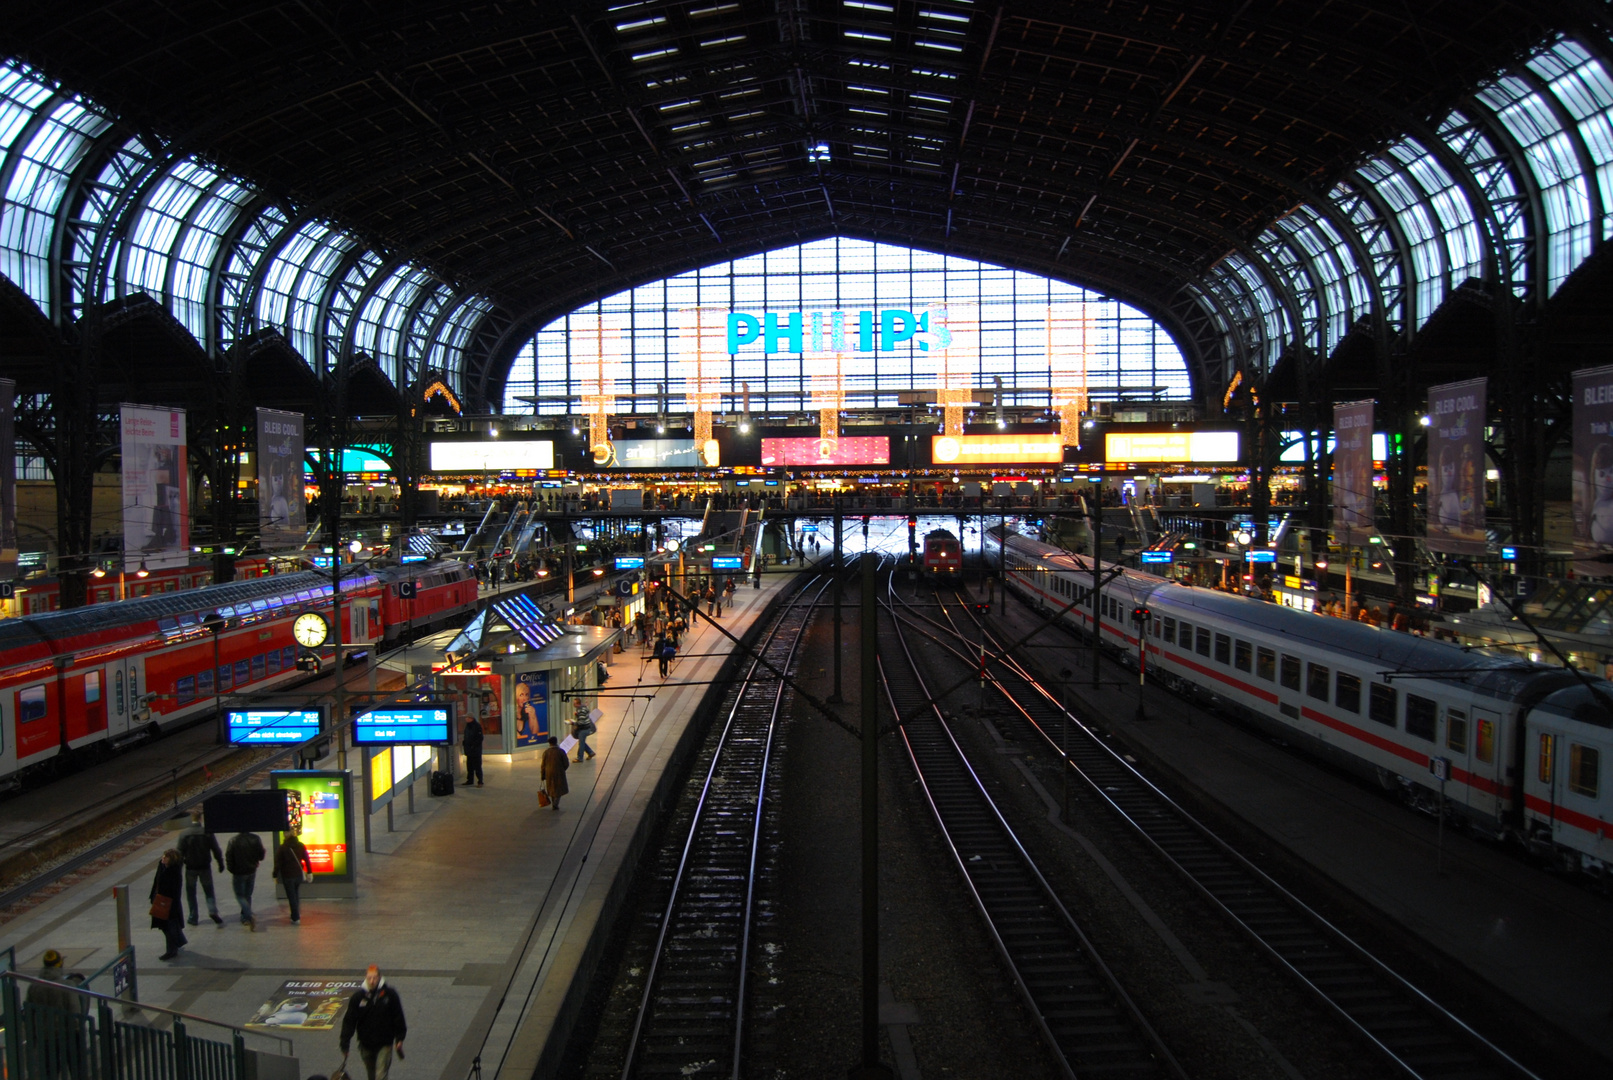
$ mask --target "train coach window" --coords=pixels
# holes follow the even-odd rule
[[[1183,620],[1179,625],[1177,642],[1181,648],[1187,651],[1191,651],[1193,640],[1193,629],[1191,625]]]
[[[1236,669],[1246,672],[1251,671],[1252,663],[1252,644],[1240,639],[1235,642],[1234,651],[1234,665]]]
[[[1214,641],[1214,657],[1217,662],[1224,665],[1230,664],[1231,658],[1231,639],[1228,635],[1216,633]]]
[[[1280,683],[1285,688],[1299,691],[1301,683],[1301,662],[1298,658],[1284,654],[1281,659]]]
[[[1268,681],[1274,681],[1276,672],[1276,656],[1275,651],[1261,646],[1257,651],[1257,667],[1256,674],[1262,679]]]
[[[1196,628],[1196,650],[1197,654],[1208,657],[1211,652],[1211,633],[1207,628],[1200,626]]]
[[[1554,738],[1551,734],[1541,733],[1539,737],[1538,770],[1538,778],[1541,783],[1549,784],[1553,782],[1554,776]]]
[[[1406,700],[1406,715],[1405,730],[1412,735],[1432,742],[1436,739],[1437,729],[1437,706],[1434,701],[1409,693]]]
[[[1466,754],[1468,739],[1468,723],[1465,712],[1455,709],[1447,709],[1446,715],[1447,725],[1447,733],[1446,742],[1447,748],[1457,754]]]
[[[1373,721],[1392,727],[1397,726],[1397,713],[1398,709],[1397,692],[1391,687],[1377,682],[1370,685],[1369,716]]]
[[[1597,798],[1599,785],[1599,751],[1594,748],[1571,743],[1570,750],[1569,788],[1572,793],[1592,798]]]
[[[1336,678],[1335,705],[1340,708],[1359,715],[1361,702],[1361,682],[1358,676],[1338,671]]]
[[[22,724],[43,719],[47,716],[46,691],[42,684],[17,691],[17,723]]]
[[[1312,663],[1308,665],[1306,692],[1308,696],[1324,702],[1328,701],[1331,681],[1331,672],[1328,667]]]
[[[1495,727],[1493,720],[1481,719],[1478,723],[1475,755],[1479,761],[1486,763],[1492,763],[1494,759]]]
[[[1176,640],[1176,633],[1177,623],[1175,619],[1171,617],[1165,617],[1163,620],[1163,640],[1167,643],[1174,644]]]

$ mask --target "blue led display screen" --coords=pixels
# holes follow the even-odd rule
[[[742,557],[736,556],[713,556],[711,562],[712,570],[742,570]]]
[[[623,570],[642,569],[645,561],[643,557],[629,556],[617,556],[614,561],[615,570]]]
[[[1276,552],[1272,550],[1251,550],[1246,552],[1245,556],[1247,561],[1253,563],[1274,563],[1276,560]]]
[[[448,742],[452,723],[452,709],[446,705],[424,705],[420,706],[387,706],[363,711],[355,710],[353,724],[353,740],[355,745],[429,744]]]
[[[305,741],[317,735],[321,728],[322,711],[316,708],[303,710],[263,709],[229,710],[226,715],[230,744],[297,743]]]

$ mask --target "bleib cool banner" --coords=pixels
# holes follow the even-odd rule
[[[1579,558],[1592,558],[1613,552],[1613,365],[1573,373],[1573,461],[1572,490],[1575,550]],[[1607,573],[1606,568],[1588,568],[1586,572],[1598,574]]]
[[[1480,555],[1487,551],[1484,500],[1485,451],[1484,432],[1487,401],[1487,379],[1482,378],[1429,388],[1427,543],[1430,550],[1457,554]]]
[[[1334,416],[1335,442],[1333,461],[1334,530],[1337,542],[1347,545],[1367,544],[1374,525],[1373,460],[1372,438],[1375,401],[1369,401],[1335,404]]]
[[[261,544],[268,551],[302,547],[307,534],[306,501],[304,493],[304,417],[300,414],[258,408],[257,413],[258,435],[258,460],[259,523]]]

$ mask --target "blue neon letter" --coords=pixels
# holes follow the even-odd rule
[[[912,312],[902,309],[885,309],[881,314],[881,340],[880,351],[893,351],[898,343],[911,339],[918,330],[918,323]]]
[[[731,312],[728,317],[727,330],[727,347],[730,354],[736,353],[742,345],[755,341],[760,335],[762,323],[754,316],[739,312]]]
[[[802,314],[798,311],[789,314],[786,328],[780,328],[778,314],[768,312],[765,317],[764,352],[770,354],[777,352],[801,352],[803,336]],[[780,348],[781,343],[791,345],[788,349]]]
[[[859,311],[859,342],[857,351],[864,352],[870,352],[875,350],[874,339],[874,312],[870,310]]]

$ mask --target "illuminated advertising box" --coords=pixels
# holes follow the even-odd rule
[[[761,439],[761,461],[763,466],[819,465],[823,466],[889,464],[889,436],[859,436],[834,439],[810,437],[766,438]]]
[[[703,451],[692,438],[677,439],[656,439],[618,440],[594,447],[593,461],[596,466],[608,468],[642,469],[693,468],[718,465],[720,457],[716,440],[708,440]]]
[[[319,733],[322,725],[322,710],[318,708],[304,709],[260,709],[228,710],[226,714],[229,742],[233,744],[298,743],[311,739]]]
[[[286,793],[290,830],[298,835],[307,849],[313,873],[313,883],[304,886],[303,898],[353,895],[354,870],[350,846],[353,829],[353,811],[349,797],[350,774],[345,771],[271,771],[271,787]],[[284,835],[277,833],[274,840],[277,848]]]
[[[382,745],[447,743],[452,726],[452,708],[448,705],[381,706],[370,710],[355,710],[353,721],[353,741],[355,745]]]
[[[1109,462],[1150,463],[1237,463],[1241,458],[1241,439],[1237,431],[1139,431],[1135,432],[1109,432],[1105,434],[1105,460]]]
[[[1044,434],[1027,434],[932,436],[932,460],[933,464],[966,467],[978,464],[1058,464],[1063,462],[1064,448],[1061,436],[1056,433]]]
[[[430,442],[430,469],[434,472],[456,473],[548,470],[554,467],[554,443],[547,440],[490,439],[477,441]]]

